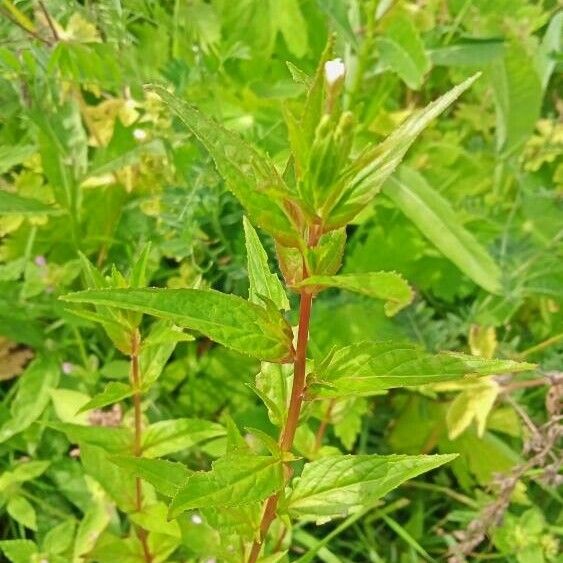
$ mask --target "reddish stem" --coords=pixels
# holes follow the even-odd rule
[[[309,334],[309,329],[312,306],[313,294],[306,289],[300,292],[299,320],[296,350],[294,360],[294,374],[289,407],[286,421],[280,436],[279,443],[282,452],[287,452],[292,449],[296,431],[298,426],[300,415],[305,393],[306,381],[306,357]],[[259,538],[254,541],[249,556],[248,563],[255,563],[259,556],[264,540],[271,525],[275,518],[277,506],[280,498],[280,493],[268,497],[260,525]],[[314,247],[317,243],[320,236],[320,230],[312,226],[309,236],[309,247]],[[304,258],[303,261],[303,278],[307,278],[309,274]],[[287,465],[285,475],[286,481],[291,475],[291,469]]]

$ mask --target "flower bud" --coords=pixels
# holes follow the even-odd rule
[[[340,83],[343,79],[346,73],[346,69],[342,59],[338,58],[331,60],[327,61],[324,66],[325,76],[326,81],[328,86],[331,88]]]

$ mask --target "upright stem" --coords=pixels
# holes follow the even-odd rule
[[[131,334],[131,352],[130,356],[131,376],[131,382],[134,392],[133,396],[134,414],[134,435],[133,452],[134,456],[139,457],[142,455],[142,417],[141,376],[139,366],[140,335],[138,329]],[[147,531],[143,528],[137,527],[137,536],[142,546],[145,562],[152,563],[153,559],[149,549],[147,538]],[[135,505],[136,511],[141,512],[143,503],[142,494],[142,484],[141,480],[138,476],[135,480]]]
[[[309,329],[313,296],[309,290],[305,289],[300,292],[299,319],[296,353],[294,359],[294,371],[292,388],[287,417],[279,439],[280,450],[284,453],[290,451],[292,447],[298,425],[305,393],[306,379],[306,357],[309,334]],[[263,543],[271,524],[275,518],[277,506],[279,501],[280,493],[268,497],[260,525],[259,538],[253,542],[248,563],[255,563],[259,556]],[[315,246],[320,235],[316,229],[312,229],[309,238],[309,247]],[[303,259],[303,278],[308,277],[309,273]],[[285,469],[286,480],[291,474],[289,468]]]

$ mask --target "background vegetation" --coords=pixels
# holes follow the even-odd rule
[[[408,153],[407,165],[383,193],[349,228],[344,271],[397,270],[416,288],[415,302],[390,320],[380,303],[332,290],[317,297],[312,322],[312,350],[326,353],[333,343],[368,338],[401,338],[418,342],[430,351],[447,350],[537,362],[536,373],[480,379],[479,385],[449,384],[431,389],[393,391],[383,396],[338,403],[324,447],[357,453],[460,453],[454,462],[393,492],[377,507],[321,527],[302,525],[294,528],[289,558],[325,561],[495,560],[528,563],[559,560],[558,536],[563,528],[559,473],[563,340],[562,158],[560,47],[563,17],[555,2],[527,0],[430,0],[417,2],[357,0],[195,0],[3,1],[0,5],[0,519],[0,547],[9,561],[82,561],[139,561],[139,556],[125,538],[129,523],[121,516],[127,493],[111,467],[56,427],[62,422],[102,426],[131,425],[132,409],[128,398],[111,408],[76,415],[77,409],[111,382],[127,381],[129,363],[94,322],[69,313],[58,296],[85,287],[79,252],[107,274],[127,273],[149,241],[150,286],[207,287],[246,296],[248,283],[241,207],[225,188],[210,159],[145,83],[158,81],[261,148],[282,167],[289,153],[283,107],[303,104],[304,80],[313,74],[330,32],[347,69],[343,103],[358,116],[357,147],[379,142],[408,115],[475,72],[484,74],[450,111],[433,123]],[[229,414],[239,428],[251,427],[272,433],[272,426],[251,387],[259,367],[255,361],[200,338],[177,345],[157,383],[143,399],[144,418],[152,423],[188,416],[224,423]],[[216,425],[197,438],[181,431],[158,443],[158,454],[204,469],[224,446],[223,426]],[[211,561],[217,540],[212,529],[193,520],[163,541],[156,561]],[[317,427],[298,436],[297,449],[308,456]],[[478,258],[484,247],[495,262]],[[272,241],[261,238],[273,256]]]

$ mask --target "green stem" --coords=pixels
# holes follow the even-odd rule
[[[140,335],[138,329],[131,334],[131,350],[130,354],[131,378],[131,382],[134,392],[133,396],[134,414],[134,437],[133,452],[136,457],[141,457],[142,453],[142,414],[141,377],[139,365]],[[153,558],[148,545],[147,531],[141,527],[137,527],[137,536],[142,546],[144,558],[147,563],[152,563]],[[135,507],[137,512],[141,512],[143,507],[142,490],[142,483],[140,478],[136,476],[135,483]]]

